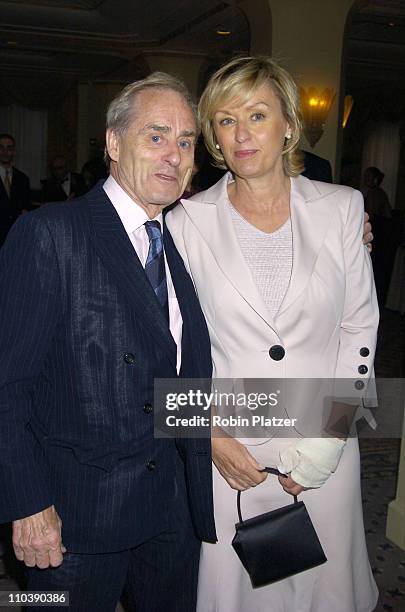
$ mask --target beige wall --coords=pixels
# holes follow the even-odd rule
[[[398,474],[396,499],[391,502],[388,507],[387,526],[386,534],[388,538],[405,551],[405,420],[403,426],[403,431],[400,458],[399,470]]]
[[[201,66],[206,60],[206,56],[193,56],[171,53],[161,54],[163,53],[143,53],[150,67],[151,71],[163,71],[174,75],[180,78],[184,81],[191,93],[195,96],[197,95],[198,82]]]
[[[299,85],[305,88],[310,85],[318,86],[322,89],[326,87],[333,88],[338,94],[328,118],[323,135],[313,150],[303,138],[303,147],[330,160],[334,169],[338,136],[338,103],[340,91],[341,63],[344,29],[348,13],[354,0],[268,0],[272,15],[272,55],[281,62],[292,74]]]

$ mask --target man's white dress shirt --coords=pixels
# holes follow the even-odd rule
[[[0,177],[7,192],[6,185],[6,174],[8,173],[9,178],[10,182],[10,186],[12,183],[13,172],[12,165],[8,168],[0,164]]]
[[[104,190],[117,212],[128,236],[143,267],[145,267],[149,249],[149,239],[144,224],[150,219],[144,209],[133,200],[120,186],[110,174],[103,186]],[[166,257],[164,253],[167,288],[168,292],[169,322],[170,331],[177,346],[177,371],[179,374],[181,363],[182,318],[175,291]],[[155,219],[159,222],[162,229],[164,233],[163,216],[161,212]]]
[[[61,183],[61,187],[64,192],[65,193],[67,198],[70,196],[71,186],[71,173],[69,172]]]

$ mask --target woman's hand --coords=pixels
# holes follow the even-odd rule
[[[304,438],[295,442],[280,452],[280,462],[278,466],[279,471],[290,476],[292,482],[297,483],[306,488],[318,488],[323,485],[330,476],[337,468],[345,445],[345,441],[337,438]]]
[[[281,475],[277,477],[284,491],[292,495],[299,495],[303,491],[308,489],[297,483],[292,479],[290,475]]]
[[[267,477],[267,473],[260,472],[263,468],[249,452],[244,445],[229,436],[223,437],[212,437],[212,459],[219,472],[232,488],[238,490],[245,490],[263,482]]]

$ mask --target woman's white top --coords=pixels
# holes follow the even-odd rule
[[[241,216],[237,210],[229,203],[233,223],[236,235],[243,255],[251,272],[254,281],[272,317],[276,317],[288,288],[291,276],[293,258],[291,221],[290,216],[283,225],[272,233],[265,233],[254,226]]]

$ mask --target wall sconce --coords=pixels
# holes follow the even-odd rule
[[[331,107],[337,94],[331,89],[327,88],[320,92],[314,87],[309,87],[307,91],[300,87],[301,109],[304,121],[304,133],[312,149],[322,136],[324,129],[324,125],[328,116]]]
[[[342,127],[345,128],[351,112],[354,102],[354,98],[350,95],[345,95],[344,101],[343,118],[342,123]]]

